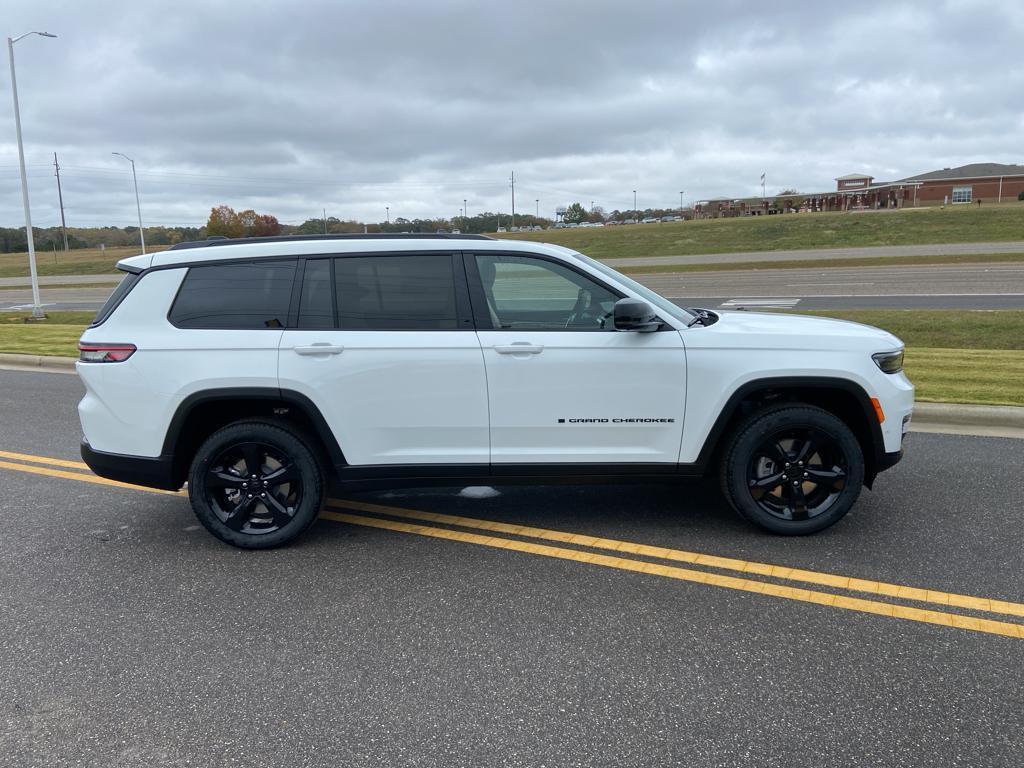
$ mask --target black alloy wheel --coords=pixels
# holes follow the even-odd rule
[[[222,541],[242,548],[261,549],[279,546],[293,540],[315,521],[321,508],[324,494],[323,472],[307,441],[289,425],[259,421],[245,421],[229,425],[211,435],[198,449],[189,474],[189,497],[196,515],[206,528]]]
[[[814,428],[791,428],[778,431],[765,437],[754,450],[748,463],[747,477],[750,495],[762,510],[780,519],[798,521],[813,518],[825,512],[837,501],[846,483],[848,460],[836,438],[820,429]]]
[[[817,532],[835,523],[849,511],[862,489],[865,469],[862,448],[848,425],[834,415],[820,408],[799,404],[773,406],[752,414],[736,430],[726,446],[720,468],[720,484],[727,501],[743,518],[775,533],[797,535]]]
[[[206,500],[220,521],[232,531],[254,535],[273,533],[291,523],[302,497],[302,482],[293,460],[278,448],[264,443],[246,442],[232,445],[211,462],[205,478]]]

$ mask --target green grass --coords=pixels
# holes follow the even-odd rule
[[[924,208],[874,212],[795,214],[595,228],[550,230],[539,232],[500,234],[501,238],[541,241],[563,245],[601,259],[629,257],[705,254],[750,251],[1009,241],[1024,240],[1024,204],[1016,202],[997,205]]]
[[[799,260],[767,261],[752,261],[725,263],[705,263],[674,265],[662,265],[620,269],[623,273],[633,276],[669,273],[748,270],[801,269],[821,269],[828,268],[960,264],[1024,262],[1024,253],[1006,253],[1002,254],[982,254],[928,255]]]
[[[36,251],[37,273],[42,276],[50,276],[112,273],[112,279],[116,281],[116,262],[120,259],[139,254],[141,249],[135,247],[111,247],[104,250],[96,249],[79,249],[66,252]],[[0,277],[24,277],[29,275],[28,256],[25,252],[0,254]],[[158,246],[148,249],[148,253],[164,250],[167,246]]]
[[[939,349],[923,347],[908,347],[905,362],[906,373],[915,385],[917,399],[922,401],[1024,406],[1024,351],[983,349]]]
[[[926,310],[848,310],[805,313],[851,320],[881,327],[899,336],[907,344],[906,371],[916,386],[918,399],[926,401],[971,403],[1024,406],[1024,310],[972,311]],[[0,313],[0,352],[77,357],[77,340],[94,315],[90,312],[54,312],[42,323],[24,323],[25,313]]]
[[[1024,310],[830,310],[808,311],[794,310],[794,313],[839,318],[882,328],[901,338],[908,348],[1003,350],[1024,350]],[[1024,377],[1019,385],[1024,391]]]

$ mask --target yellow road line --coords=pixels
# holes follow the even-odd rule
[[[327,504],[358,511],[380,514],[559,542],[710,567],[835,588],[952,607],[1024,617],[1024,604],[951,593],[763,563],[747,561],[661,547],[500,522],[476,519],[340,499],[328,499]]]
[[[181,496],[186,495],[182,492],[175,492],[123,483],[94,475],[35,466],[18,464],[0,460],[0,469],[7,469],[34,474],[102,485],[122,488],[166,495]]]
[[[88,466],[82,462],[72,461],[34,455],[10,452],[6,451],[0,451],[0,458],[32,463],[38,463],[67,468],[89,470]]]
[[[1024,640],[1024,625],[971,617],[821,592],[707,572],[515,540],[396,521],[328,511],[323,511],[321,518],[356,525],[455,541],[585,563],[731,589],[883,616],[1004,636]]]

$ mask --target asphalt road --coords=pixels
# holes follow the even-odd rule
[[[1024,441],[912,434],[905,462],[883,476],[842,523],[812,538],[786,539],[761,534],[734,517],[708,485],[501,490],[497,497],[471,500],[452,489],[352,495],[359,525],[322,520],[296,544],[283,550],[248,554],[220,544],[200,529],[183,498],[92,483],[78,468],[54,468],[44,457],[76,460],[78,380],[61,374],[0,372],[0,483],[5,534],[0,541],[0,762],[5,766],[666,766],[1018,766],[1024,743],[1024,638],[962,628],[806,602],[795,592],[768,595],[632,569],[516,550],[528,537],[489,532],[489,544],[439,537],[450,525],[420,522],[420,533],[379,529],[371,523],[417,510],[466,516],[465,530],[500,521],[865,579],[1009,601],[1024,599],[1020,499],[1024,493]],[[1021,625],[1022,618],[744,574],[736,582],[759,580],[938,612],[921,616],[976,616]],[[591,538],[569,543],[540,542],[594,558]],[[677,567],[738,577],[734,570],[673,563]],[[666,561],[609,551],[625,563]],[[367,503],[401,508],[386,516]]]
[[[808,309],[892,308],[979,309],[1024,309],[1024,264],[993,264],[892,266],[816,269],[749,270],[649,274],[637,276],[640,281],[684,306],[698,306],[710,308],[744,306],[776,306]],[[110,293],[112,287],[84,284],[77,287],[41,288],[42,302],[48,310],[97,310]],[[0,311],[31,307],[31,293],[28,288],[0,288]]]

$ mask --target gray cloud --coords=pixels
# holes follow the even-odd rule
[[[171,3],[106,1],[44,6],[24,2],[4,15],[5,35],[41,28],[61,35],[58,40],[26,39],[15,47],[35,224],[46,226],[58,221],[51,152],[60,153],[70,225],[132,224],[135,209],[128,166],[109,152],[119,150],[137,159],[146,222],[156,224],[199,224],[213,204],[258,208],[295,223],[320,213],[378,221],[389,204],[393,216],[455,215],[465,197],[471,211],[509,209],[507,175],[516,170],[518,208],[532,210],[539,197],[543,214],[575,199],[612,209],[630,207],[634,188],[641,206],[676,206],[682,188],[687,198],[758,193],[758,176],[766,170],[770,192],[787,186],[814,192],[831,187],[833,177],[855,170],[890,178],[972,161],[1024,162],[1024,67],[1014,60],[1024,29],[1024,7],[1005,2],[866,2],[849,8],[805,1],[782,4],[653,2],[640,4],[519,2],[512,6],[453,0],[431,2]],[[22,217],[7,72],[3,70],[0,109],[0,224],[17,226]]]

